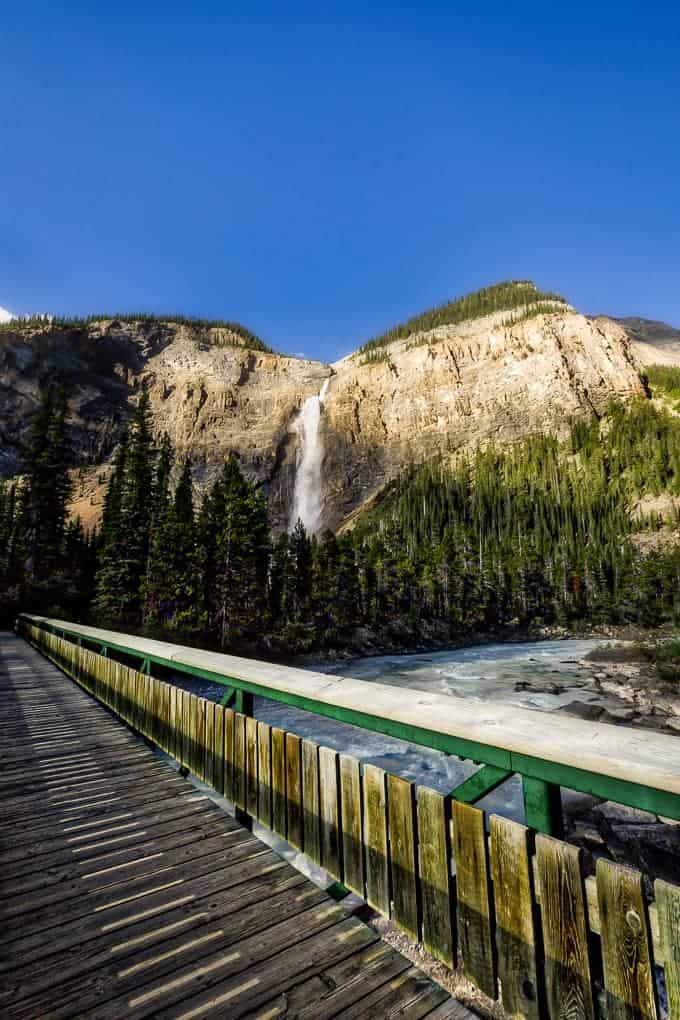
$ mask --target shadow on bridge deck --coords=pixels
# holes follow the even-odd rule
[[[11,633],[0,635],[0,787],[3,819],[0,865],[4,952],[0,960],[0,1011],[5,1020],[40,1017],[135,1018],[157,1016],[191,1018],[204,1016],[241,1017],[401,1017],[464,1020],[472,1015],[357,919],[240,825],[36,651]]]

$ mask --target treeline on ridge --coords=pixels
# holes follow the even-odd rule
[[[566,304],[566,300],[558,294],[541,290],[531,281],[505,281],[476,291],[443,304],[417,315],[364,343],[357,353],[367,356],[367,360],[380,360],[376,356],[380,349],[398,340],[407,338],[415,333],[429,331],[439,327],[477,319],[498,311],[510,311],[514,309],[524,309],[523,317],[538,311],[553,311],[553,303]]]
[[[52,327],[64,329],[83,329],[93,324],[104,321],[123,323],[141,322],[163,324],[175,324],[198,328],[225,330],[242,341],[241,346],[266,353],[274,353],[272,348],[259,337],[239,322],[219,319],[209,319],[180,315],[164,315],[149,313],[118,313],[116,314],[93,314],[81,317],[66,317],[37,315],[11,319],[0,324],[0,332],[13,332],[23,327]]]

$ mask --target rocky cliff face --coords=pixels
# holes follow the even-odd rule
[[[675,367],[680,367],[680,330],[663,322],[636,317],[615,320],[625,329],[629,336],[635,357],[643,365],[658,364]]]
[[[531,432],[563,430],[569,417],[603,411],[610,400],[644,392],[625,329],[606,318],[588,319],[566,308],[507,325],[501,314],[412,336],[387,347],[373,363],[358,353],[331,365],[246,349],[227,332],[183,324],[103,321],[73,328],[29,325],[0,332],[0,473],[7,475],[21,469],[21,447],[43,383],[60,375],[71,385],[71,429],[83,471],[77,508],[89,519],[96,518],[107,464],[142,384],[149,390],[156,430],[169,434],[178,452],[191,456],[198,485],[206,484],[233,451],[240,459],[245,471],[267,489],[274,525],[285,526],[289,521],[300,437],[293,427],[303,401],[330,379],[322,410],[324,524],[334,527],[406,464],[480,443],[510,441]]]

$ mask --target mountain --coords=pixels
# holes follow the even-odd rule
[[[70,397],[69,428],[80,466],[75,508],[88,522],[98,519],[111,456],[143,386],[149,393],[155,431],[168,433],[178,453],[190,456],[197,485],[205,487],[233,451],[247,475],[266,489],[273,526],[280,529],[290,523],[302,434],[298,425],[302,404],[325,388],[318,438],[323,447],[322,524],[335,528],[403,469],[439,454],[546,432],[564,435],[570,419],[602,414],[612,400],[623,400],[645,393],[626,323],[580,315],[557,295],[540,293],[530,282],[499,284],[410,320],[332,365],[274,353],[242,326],[139,316],[91,319],[74,323],[40,320],[13,322],[0,326],[0,476],[21,471],[21,449],[44,384],[61,378],[68,384]]]
[[[642,365],[657,364],[680,367],[680,330],[673,327],[663,322],[643,318],[629,317],[614,320],[620,323],[630,336],[633,352]]]

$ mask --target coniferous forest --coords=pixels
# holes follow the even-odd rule
[[[242,653],[280,656],[333,649],[402,648],[487,634],[529,633],[541,626],[585,627],[606,623],[654,626],[680,619],[680,544],[671,537],[680,525],[680,439],[680,417],[646,399],[612,406],[605,418],[573,423],[566,441],[539,435],[515,445],[427,463],[396,478],[347,533],[310,538],[300,522],[290,534],[272,535],[264,493],[245,477],[233,457],[199,500],[188,461],[178,461],[167,437],[153,436],[147,397],[143,394],[130,427],[118,446],[100,528],[91,535],[67,516],[71,457],[66,434],[66,392],[54,389],[45,393],[25,451],[26,475],[0,485],[0,612],[6,626],[20,608]]]

